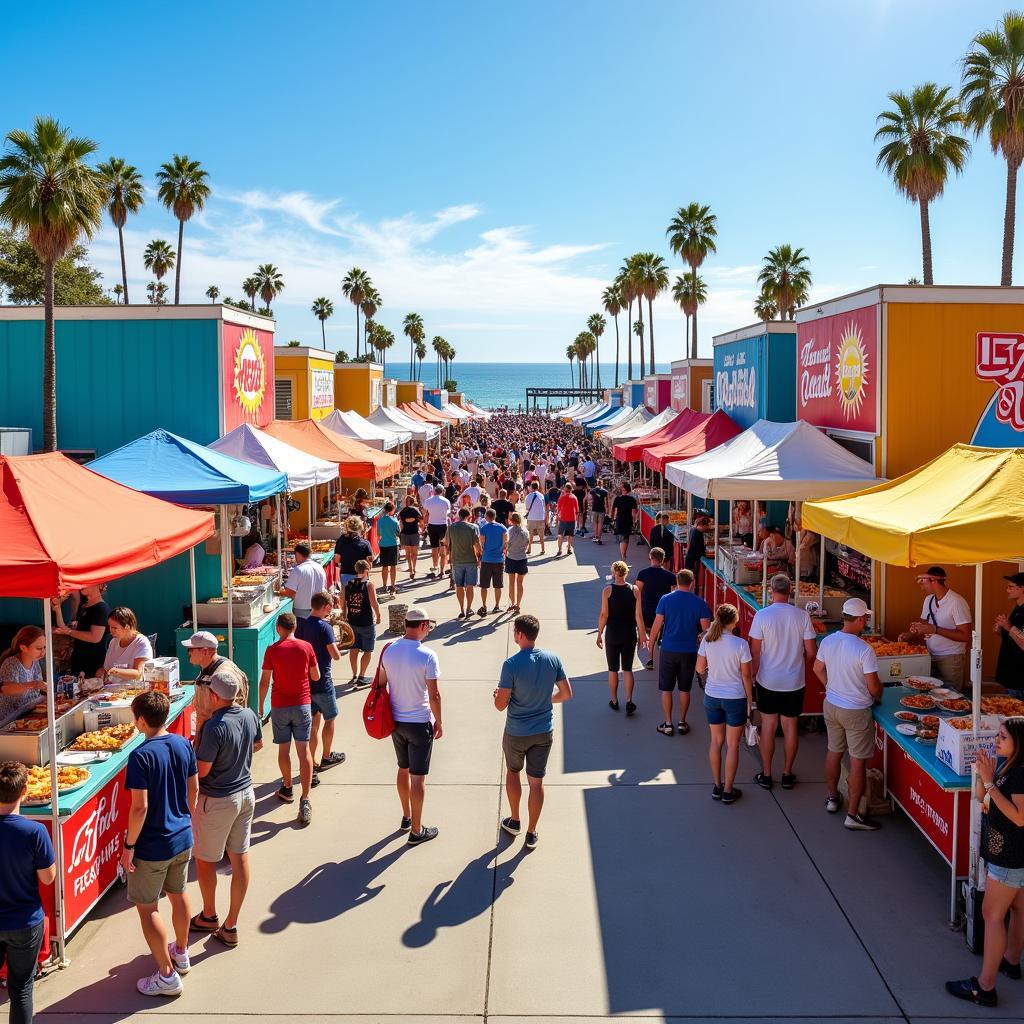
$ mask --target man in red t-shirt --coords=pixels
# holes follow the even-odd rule
[[[568,554],[573,554],[573,542],[579,510],[579,503],[573,493],[571,485],[567,483],[563,488],[563,492],[557,503],[557,514],[558,518],[557,537],[558,548],[556,557],[561,557],[562,551],[563,539],[568,540]]]
[[[266,650],[263,661],[259,692],[259,707],[263,708],[272,680],[271,701],[271,717],[274,742],[278,749],[278,761],[283,783],[275,795],[284,802],[293,802],[291,755],[291,745],[293,738],[298,756],[301,793],[298,819],[304,827],[311,822],[310,790],[313,784],[313,765],[309,749],[312,719],[310,681],[320,681],[320,672],[313,647],[308,642],[295,638],[296,616],[287,611],[278,617],[276,629],[280,639]]]

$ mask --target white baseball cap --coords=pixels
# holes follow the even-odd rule
[[[870,616],[872,613],[863,600],[858,598],[851,598],[844,603],[842,609],[843,614],[854,618]]]
[[[200,631],[195,633],[187,640],[182,641],[182,645],[187,648],[210,649],[216,650],[218,646],[218,641],[216,636],[208,631]]]

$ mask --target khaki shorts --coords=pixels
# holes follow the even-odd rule
[[[966,659],[963,653],[943,656],[931,656],[931,667],[932,675],[942,680],[946,683],[959,689],[963,689],[965,682],[965,667]]]
[[[192,852],[189,848],[169,860],[157,861],[134,860],[134,870],[127,875],[127,895],[130,902],[139,905],[154,905],[158,903],[161,893],[180,894],[184,892],[187,884],[188,867]]]
[[[825,700],[823,707],[823,715],[827,731],[827,744],[829,752],[838,753],[849,752],[850,756],[859,760],[867,760],[873,757],[875,748],[875,732],[872,708],[858,709],[850,709],[838,707]]]
[[[220,797],[207,796],[200,793],[193,822],[195,836],[194,853],[198,860],[211,863],[218,863],[226,853],[241,854],[248,852],[255,806],[254,790],[251,786],[246,790]]]
[[[534,778],[544,778],[546,771],[546,765],[551,751],[553,740],[553,732],[548,732],[523,736],[513,736],[506,732],[503,736],[503,749],[508,769],[517,773],[523,769],[525,763],[527,775]]]

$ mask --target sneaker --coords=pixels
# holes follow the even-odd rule
[[[500,823],[500,827],[507,833],[512,836],[518,836],[521,830],[521,820],[510,817],[504,817]]]
[[[1012,964],[1005,959],[1005,957],[1001,959],[998,971],[1007,977],[1013,980],[1021,980],[1022,976],[1021,963]]]
[[[763,771],[758,773],[754,776],[753,781],[762,788],[770,791],[773,787],[773,780],[771,776],[765,774]]]
[[[310,800],[303,797],[300,801],[298,820],[303,827],[307,826],[311,823],[312,815],[312,809]]]
[[[830,795],[827,799],[825,807],[827,813],[833,814],[837,814],[841,807],[841,797],[838,795]]]
[[[185,975],[190,971],[191,967],[189,953],[187,948],[177,952],[176,943],[172,941],[167,947],[168,953],[176,972],[180,975]]]
[[[293,787],[281,785],[275,795],[280,800],[287,803],[292,803],[294,800]]]
[[[171,975],[166,977],[158,971],[152,975],[138,980],[137,989],[141,994],[149,996],[176,996],[181,994],[183,990],[183,984],[180,976],[175,970]]]
[[[537,847],[539,840],[538,832],[527,832],[525,838],[525,849],[532,850]]]
[[[400,831],[404,832],[408,832],[411,828],[412,821],[411,817],[403,816],[400,822]]]
[[[322,771],[345,762],[346,756],[344,752],[332,752],[322,759],[319,768]]]
[[[654,663],[653,659],[649,660],[645,663],[645,670],[654,670]]]
[[[783,773],[781,779],[781,784],[782,788],[788,790],[793,788],[797,781],[796,775],[792,773]]]
[[[845,820],[844,825],[848,830],[872,831],[876,831],[880,829],[880,824],[876,821],[864,815],[851,813],[848,813]]]
[[[723,804],[730,804],[739,800],[742,796],[742,791],[734,786],[733,788],[723,793],[722,800]]]
[[[675,731],[671,722],[663,722],[657,726],[657,731],[662,734],[668,736],[673,736]]]
[[[724,792],[724,785],[718,784],[713,786],[712,793],[712,799],[720,802],[723,798]]]
[[[629,717],[635,714],[637,707],[635,703],[631,701],[627,701],[626,708],[626,716]]]
[[[321,784],[321,780],[318,773],[314,772],[311,782],[311,788],[315,788]]]
[[[479,617],[485,617],[487,614],[487,609],[485,606],[481,606],[477,613]]]
[[[616,700],[609,700],[608,705],[610,709],[617,712],[620,708],[619,702]]]
[[[430,841],[438,837],[439,831],[437,827],[432,827],[424,826],[419,833],[411,832],[410,833],[407,841],[408,845],[419,845]]]
[[[982,989],[977,978],[973,977],[956,981],[946,981],[945,988],[948,993],[957,998],[972,1002],[978,1005],[993,1008],[998,1005],[998,999],[996,989],[986,990]]]

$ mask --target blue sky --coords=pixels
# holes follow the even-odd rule
[[[815,300],[920,273],[919,217],[875,168],[874,121],[889,92],[930,80],[956,85],[959,59],[976,31],[995,24],[1006,4],[908,0],[700,4],[651,0],[637,9],[607,0],[527,0],[505,5],[458,2],[200,4],[182,0],[173,7],[103,3],[65,5],[46,29],[50,59],[40,66],[38,14],[27,4],[6,11],[3,53],[7,79],[32,85],[5,97],[3,132],[45,112],[98,141],[101,154],[124,156],[151,178],[161,161],[180,151],[204,162],[216,191],[205,212],[186,226],[182,299],[200,302],[208,284],[239,296],[239,283],[260,261],[278,264],[288,287],[275,307],[279,338],[319,344],[319,326],[308,307],[318,294],[335,299],[327,347],[353,349],[354,313],[340,295],[340,279],[353,264],[369,271],[385,301],[378,319],[396,332],[410,309],[456,346],[462,361],[559,360],[626,255],[645,248],[669,254],[663,232],[675,208],[692,200],[708,203],[719,216],[719,252],[703,269],[711,297],[701,317],[701,354],[710,353],[711,334],[750,323],[758,265],[770,247],[782,242],[803,246],[811,258]],[[931,211],[936,283],[998,283],[1005,168],[981,142],[966,171]],[[144,296],[143,247],[155,236],[176,241],[174,220],[152,200],[126,231],[133,300]],[[682,356],[683,320],[666,295],[654,303],[658,362]],[[108,227],[92,245],[109,286],[119,279],[115,237]]]

